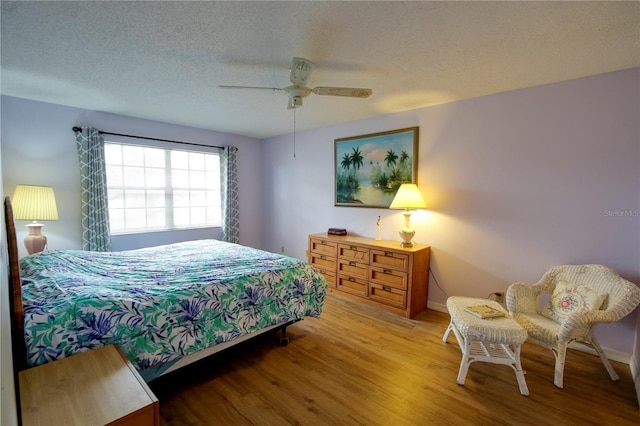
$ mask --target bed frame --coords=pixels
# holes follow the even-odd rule
[[[18,425],[22,425],[22,420],[19,377],[19,372],[26,369],[26,345],[24,339],[24,311],[22,301],[20,273],[17,240],[14,218],[10,197],[6,197],[4,205],[6,235],[8,255],[9,281],[8,288],[10,315],[10,329],[12,349],[13,373],[14,387],[16,407],[16,413]]]
[[[18,377],[18,372],[27,368],[27,353],[24,338],[24,307],[23,309],[17,237],[10,197],[6,196],[4,204],[7,240],[9,259],[9,300],[11,320],[12,355],[13,361],[16,391],[16,398],[19,398]],[[280,328],[282,335],[278,343],[283,346],[288,344],[289,339],[286,335],[286,327],[300,320],[293,320],[282,324],[277,324],[240,337],[232,341],[216,345],[181,358],[159,376],[164,375],[213,354],[267,332]]]
[[[21,285],[17,239],[14,217],[10,197],[6,197],[4,206],[7,243],[9,259],[8,258],[9,276],[9,303],[11,319],[12,356],[14,369],[16,373],[27,368],[26,346],[24,340],[24,313],[22,301]]]

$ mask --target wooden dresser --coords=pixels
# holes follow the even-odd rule
[[[146,426],[159,425],[159,402],[132,365],[116,345],[109,345],[101,348],[81,353],[19,372],[20,393],[22,422],[23,426],[38,425],[91,425]]]
[[[321,272],[329,284],[329,290],[365,303],[411,318],[427,307],[429,271],[430,246],[415,244],[410,248],[402,248],[399,241],[388,241],[352,236],[332,236],[325,234],[310,234],[308,245],[308,262]]]

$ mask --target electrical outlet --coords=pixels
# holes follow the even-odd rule
[[[281,253],[285,253],[285,246],[281,246]]]
[[[498,291],[494,292],[495,297],[496,296],[495,300],[499,303],[503,303],[504,301],[504,292],[502,291]]]

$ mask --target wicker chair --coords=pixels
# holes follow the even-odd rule
[[[516,321],[527,331],[530,340],[552,350],[555,356],[555,368],[554,383],[558,388],[563,388],[563,375],[567,346],[573,342],[579,342],[593,348],[599,355],[612,380],[617,381],[619,377],[611,365],[594,335],[594,328],[597,323],[611,323],[619,320],[633,311],[640,302],[640,288],[633,283],[622,278],[614,269],[601,265],[562,265],[550,269],[536,284],[524,283],[514,283],[507,290],[507,308]],[[608,295],[600,309],[576,311],[557,321],[541,314],[538,305],[538,297],[545,293],[553,293],[557,283],[564,282],[587,287],[598,293]]]

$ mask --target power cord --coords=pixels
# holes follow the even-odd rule
[[[486,299],[490,299],[493,296],[495,296],[495,300],[500,303],[503,303],[505,300],[505,292],[492,292],[487,295]],[[438,281],[433,273],[431,268],[429,268],[429,273],[436,285],[448,299],[449,296],[445,290],[441,287]]]
[[[505,292],[492,292],[485,298],[487,299],[491,299],[492,296],[495,296],[495,299],[493,299],[499,303],[504,303],[505,299]]]
[[[442,292],[446,297],[447,298],[449,297],[447,293],[439,284],[434,274],[433,273],[431,268],[429,268],[429,273],[433,279],[436,285]]]

